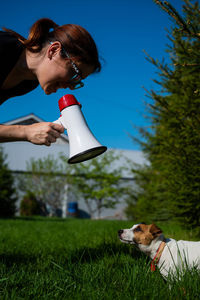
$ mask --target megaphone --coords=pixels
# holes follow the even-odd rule
[[[62,124],[67,131],[68,136],[69,140],[69,158],[68,163],[71,164],[83,162],[93,158],[104,153],[107,149],[107,147],[101,145],[96,139],[90,130],[82,113],[81,109],[81,105],[72,94],[68,94],[60,98],[58,102],[59,107],[61,114],[60,118],[53,123]]]

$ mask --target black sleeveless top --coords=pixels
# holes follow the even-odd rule
[[[6,78],[13,68],[17,62],[24,48],[23,44],[14,36],[11,33],[0,31],[0,105],[9,98],[26,94],[36,88],[39,84],[37,80],[25,80],[20,83],[14,87],[6,90],[1,89],[1,87]]]

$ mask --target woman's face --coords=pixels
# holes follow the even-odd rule
[[[59,42],[55,42],[48,46],[45,54],[41,62],[38,67],[36,72],[37,78],[42,88],[47,95],[54,93],[60,88],[64,88],[64,89],[68,88],[72,90],[74,89],[74,84],[70,81],[75,74],[76,74],[71,62],[71,59],[67,58],[63,58],[60,53],[61,51],[61,45]],[[93,67],[82,63],[77,61],[74,58],[73,61],[81,72],[81,78],[84,79],[93,72]]]

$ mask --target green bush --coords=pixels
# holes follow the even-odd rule
[[[0,217],[10,217],[14,216],[16,209],[15,203],[17,199],[15,195],[14,180],[14,179],[11,172],[8,167],[5,161],[6,160],[6,156],[3,152],[3,150],[0,146]]]
[[[27,216],[40,215],[40,205],[36,198],[36,196],[31,192],[27,192],[27,194],[25,194],[20,204],[20,215],[23,216]]]

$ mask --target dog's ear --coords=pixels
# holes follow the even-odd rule
[[[157,237],[161,235],[162,234],[162,230],[157,226],[154,224],[153,223],[150,227],[150,233],[154,236],[152,237]]]

